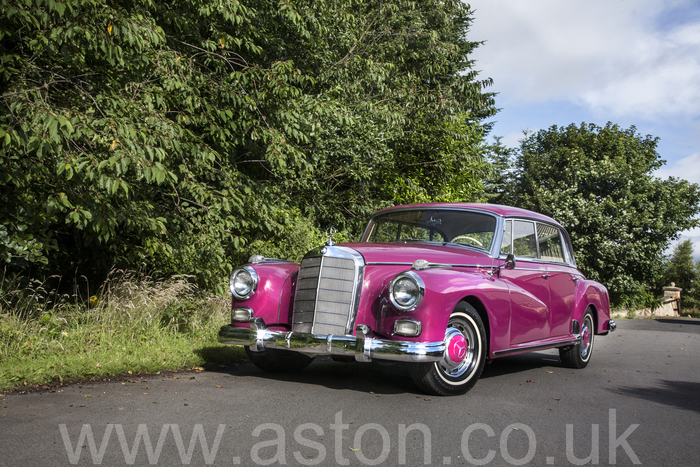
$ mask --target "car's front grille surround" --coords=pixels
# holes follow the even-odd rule
[[[358,252],[347,247],[333,246],[326,246],[316,253],[308,255],[302,260],[296,287],[292,331],[310,333],[322,335],[348,335],[352,333],[356,318],[363,273],[364,273],[364,260]]]

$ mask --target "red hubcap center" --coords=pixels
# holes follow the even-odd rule
[[[448,351],[450,360],[455,363],[459,363],[463,361],[467,354],[468,345],[466,340],[463,335],[460,334],[453,337],[450,341],[448,345]]]

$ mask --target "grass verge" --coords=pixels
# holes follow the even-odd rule
[[[131,272],[114,272],[93,297],[81,299],[76,291],[72,296],[61,295],[54,290],[47,291],[42,283],[34,283],[19,289],[17,281],[1,279],[0,288],[0,392],[36,385],[98,378],[125,373],[156,373],[160,371],[211,365],[225,365],[245,358],[241,348],[219,345],[215,338],[219,327],[229,320],[228,298],[202,294],[185,276],[158,281]]]

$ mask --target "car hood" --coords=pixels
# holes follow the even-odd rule
[[[466,247],[437,244],[403,243],[345,243],[340,246],[349,247],[359,252],[364,258],[366,263],[387,263],[394,264],[401,263],[412,264],[415,260],[422,259],[434,263],[457,265],[472,265],[491,266],[493,260],[487,253],[476,251]]]

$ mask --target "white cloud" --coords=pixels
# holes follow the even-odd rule
[[[693,155],[682,159],[671,166],[662,168],[655,172],[655,176],[664,179],[672,176],[678,178],[687,180],[691,182],[700,184],[700,152]],[[671,245],[665,254],[669,255],[673,252],[673,247],[678,243],[688,239],[692,241],[694,246],[693,255],[695,261],[700,261],[700,227],[682,232],[679,240]]]
[[[507,147],[512,148],[520,148],[520,141],[526,137],[523,131],[518,131],[516,132],[512,132],[502,137],[501,143]],[[528,134],[539,131],[539,128],[532,129],[528,128],[527,130]]]
[[[700,184],[700,152],[693,155],[681,159],[671,166],[661,168],[655,172],[655,175],[660,178],[665,179],[672,176],[678,178],[687,180],[691,182]],[[697,233],[700,239],[700,232]]]
[[[670,165],[657,171],[655,175],[662,178],[672,176],[700,184],[700,154],[697,149],[700,138],[700,5],[697,0],[527,0],[467,0],[475,11],[473,24],[468,35],[469,40],[486,41],[472,56],[481,76],[494,78],[493,92],[498,92],[497,105],[505,110],[496,116],[495,134],[506,134],[503,143],[516,148],[522,136],[520,130],[558,122],[562,124],[577,121],[581,114],[600,121],[641,125],[639,132],[665,135],[658,148],[663,158],[671,160]],[[695,259],[700,259],[700,229],[682,232],[681,240],[693,239]]]
[[[486,41],[473,55],[482,74],[494,78],[494,90],[503,92],[509,102],[529,103],[550,100],[564,100],[587,107],[596,113],[617,118],[631,115],[651,120],[664,118],[673,115],[698,116],[700,109],[700,19],[682,24],[677,21],[661,24],[661,16],[668,8],[668,2],[649,0],[592,2],[588,0],[531,0],[526,2],[511,0],[471,0],[475,19],[469,34],[469,39]],[[692,5],[693,0],[676,2],[676,7]]]

